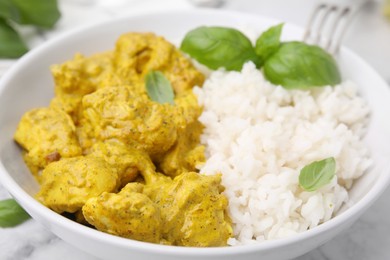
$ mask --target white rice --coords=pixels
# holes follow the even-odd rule
[[[343,203],[348,201],[348,189],[352,184],[353,180],[361,176],[371,163],[367,149],[362,140],[369,112],[368,106],[358,94],[354,83],[347,81],[334,87],[313,88],[307,91],[297,90],[287,90],[279,86],[275,86],[266,81],[260,71],[255,68],[254,64],[249,62],[244,67],[242,72],[226,72],[222,70],[213,72],[202,88],[193,89],[204,109],[200,121],[206,126],[201,141],[206,147],[207,162],[200,169],[203,174],[223,173],[222,183],[227,188],[224,192],[229,201],[229,212],[233,222],[234,237],[227,242],[231,245],[239,245],[289,236],[316,226],[330,219]],[[321,160],[333,156],[336,161],[336,176],[329,184],[314,192],[307,192],[300,188],[298,179],[301,168],[314,161]]]

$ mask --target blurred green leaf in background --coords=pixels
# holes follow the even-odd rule
[[[13,24],[30,25],[45,29],[51,29],[59,19],[61,15],[58,6],[57,0],[0,0],[0,58],[18,58],[28,51],[27,46],[14,28]]]

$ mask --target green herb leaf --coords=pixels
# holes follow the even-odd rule
[[[0,0],[0,17],[7,19],[10,19],[20,24],[26,24],[39,26],[45,28],[49,28],[53,27],[60,17],[60,13],[58,7],[57,0]]]
[[[187,33],[180,47],[182,51],[188,54],[202,64],[212,69],[217,69],[223,67],[229,70],[241,70],[244,63],[248,61],[253,61],[258,67],[260,63],[260,59],[256,54],[251,42],[246,36],[236,29],[220,27],[199,27]]]
[[[18,203],[13,199],[6,199],[8,200],[4,200],[0,201],[0,227],[12,227],[20,224],[30,218],[30,217]]]
[[[308,45],[302,42],[289,42],[281,44],[278,50],[270,58],[265,61],[264,68],[265,77],[274,84],[282,86],[289,89],[304,89],[314,87],[339,84],[341,81],[341,76],[336,62],[331,55],[321,48],[313,45]]]
[[[263,64],[273,53],[274,53],[279,49],[280,45],[280,38],[282,30],[284,24],[280,24],[275,26],[271,27],[266,31],[262,33],[258,39],[257,38],[255,49],[257,55],[261,58]]]
[[[147,75],[145,77],[145,84],[148,96],[154,101],[161,103],[161,104],[166,103],[174,104],[174,92],[171,84],[169,80],[165,77],[163,73],[159,71],[149,71]]]
[[[307,191],[314,191],[329,183],[333,178],[335,174],[336,168],[335,158],[331,157],[320,161],[316,161],[304,167],[300,172],[299,179],[299,183],[301,187]]]
[[[17,20],[19,16],[19,11],[18,9],[12,1],[13,0],[0,0],[0,18],[8,19]]]
[[[6,21],[0,18],[0,57],[7,58],[16,58],[21,56],[27,52],[28,50],[27,46],[25,44],[14,29],[6,23]]]

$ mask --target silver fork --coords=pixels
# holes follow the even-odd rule
[[[308,43],[318,45],[324,48],[330,53],[334,55],[338,52],[343,38],[349,26],[356,15],[357,15],[364,5],[371,1],[365,0],[351,6],[347,5],[342,6],[330,3],[321,3],[315,7],[309,19],[304,33],[303,40]]]

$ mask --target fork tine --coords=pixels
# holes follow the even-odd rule
[[[323,8],[326,8],[326,4],[321,4],[317,6],[312,13],[308,21],[305,32],[303,37],[303,41],[308,41],[309,39],[312,34],[313,29],[316,19]]]
[[[329,15],[333,12],[338,10],[337,6],[326,6],[324,13],[318,25],[317,32],[318,30],[314,43],[316,44],[320,44],[322,39],[323,33],[324,33],[323,31],[324,27],[327,22]]]
[[[365,5],[371,2],[369,1],[364,1],[359,4],[354,6],[355,7],[349,7],[349,9],[345,16],[345,21],[343,25],[342,23],[338,37],[335,37],[333,43],[333,49],[330,49],[331,53],[336,54],[337,54],[340,48],[343,38],[345,35],[347,31],[349,25],[351,24],[353,20],[362,9],[364,5]]]
[[[351,7],[347,6],[339,7],[335,5],[323,3],[318,5],[313,11],[308,22],[304,33],[303,40],[309,44],[310,40],[312,44],[321,45],[329,52],[332,54],[336,54],[339,50],[343,37],[345,34],[349,25],[357,14],[362,8],[366,4],[370,1],[365,0],[364,1]],[[325,35],[325,29],[329,29],[328,35]],[[334,11],[335,15],[331,15]]]
[[[324,47],[326,50],[330,51],[332,47],[333,44],[334,46],[334,40],[339,27],[342,20],[350,11],[350,9],[349,7],[345,7],[340,11],[339,11],[330,27],[331,29],[331,31],[329,37],[327,37],[325,42]]]
[[[327,23],[330,14],[336,11],[337,11],[338,7],[334,5],[329,5],[324,3],[319,5],[318,5],[313,12],[309,20],[304,36],[304,41],[308,41],[312,40],[312,43],[315,44],[320,45],[322,40],[323,40],[324,28]]]

